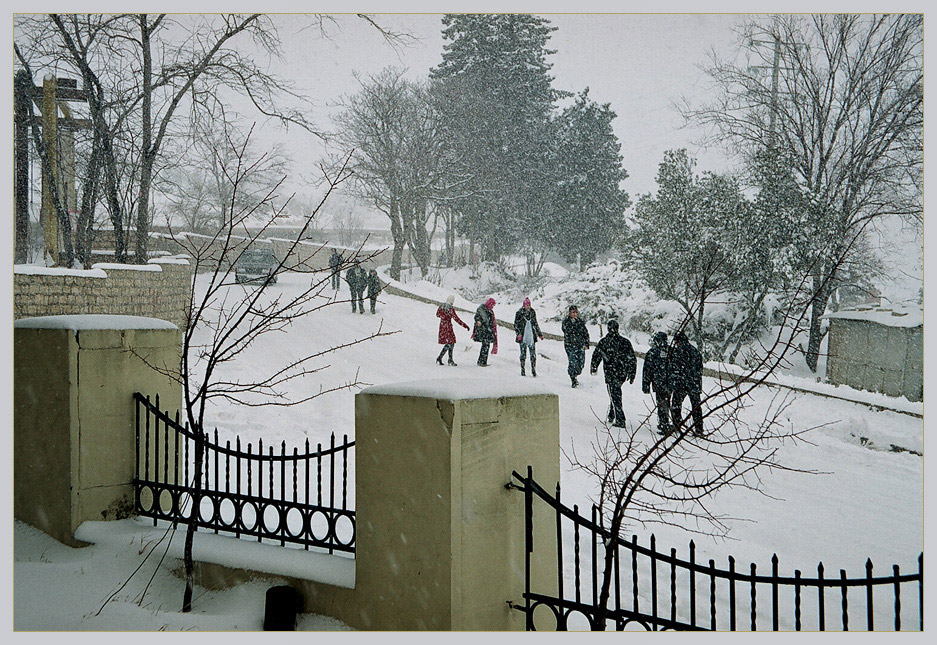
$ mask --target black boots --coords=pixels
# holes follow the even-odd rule
[[[578,386],[578,382],[576,376],[571,376],[571,386],[572,388],[576,388]]]

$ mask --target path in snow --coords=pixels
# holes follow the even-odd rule
[[[723,492],[712,502],[715,512],[745,519],[733,524],[729,541],[701,537],[679,528],[655,525],[633,527],[642,540],[654,531],[661,546],[685,554],[690,537],[696,540],[698,557],[724,563],[728,555],[767,566],[773,553],[778,553],[782,569],[814,570],[820,559],[828,569],[846,568],[850,575],[860,575],[869,556],[878,569],[896,563],[911,571],[923,546],[923,459],[918,455],[877,450],[861,445],[862,436],[880,448],[891,443],[914,448],[922,445],[923,421],[908,416],[807,394],[793,394],[784,420],[798,427],[825,426],[809,434],[810,444],[789,442],[781,448],[785,464],[826,473],[812,475],[783,472],[763,473],[764,496],[742,489]],[[294,323],[287,332],[267,335],[235,362],[225,366],[225,377],[238,377],[285,364],[306,352],[364,337],[380,327],[399,332],[328,356],[320,364],[329,368],[295,383],[293,391],[300,396],[358,378],[363,385],[455,376],[478,379],[480,384],[519,379],[518,348],[510,331],[499,328],[499,354],[491,357],[488,369],[475,366],[479,346],[469,340],[469,332],[457,325],[456,367],[436,365],[438,320],[432,305],[382,293],[376,315],[352,313],[349,303],[341,302]],[[210,409],[207,427],[217,426],[222,439],[240,434],[243,440],[298,444],[305,440],[328,442],[329,433],[354,435],[354,390],[330,393],[301,406],[246,408],[219,406]],[[604,417],[608,399],[601,375],[582,375],[580,389],[570,389],[562,342],[539,341],[538,381],[560,395],[561,448],[567,453],[588,454],[597,432],[605,432],[595,417]],[[564,458],[561,465],[564,502],[587,508],[596,484]],[[641,360],[636,383],[622,388],[625,411],[630,424],[651,412],[651,396],[640,393]],[[283,276],[270,293],[287,293],[302,289],[309,277],[293,274]],[[767,407],[777,390],[767,388],[753,396],[752,416]],[[498,317],[511,319],[518,305],[497,305]],[[704,390],[716,386],[714,381],[704,378]],[[336,298],[347,299],[346,288]],[[519,473],[528,464],[516,464]],[[463,318],[471,327],[470,315]]]

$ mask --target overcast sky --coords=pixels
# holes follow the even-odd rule
[[[544,14],[557,29],[549,41],[555,88],[577,92],[589,86],[591,99],[610,104],[617,115],[614,125],[629,178],[623,183],[633,200],[640,194],[654,191],[657,167],[667,149],[685,147],[700,160],[699,169],[723,170],[726,164],[717,150],[708,152],[695,145],[700,133],[681,128],[682,120],[671,105],[682,96],[698,101],[706,95],[706,78],[699,68],[712,48],[729,51],[735,39],[731,30],[741,16],[722,14],[644,15]],[[413,78],[425,78],[430,68],[442,62],[441,14],[379,14],[374,17],[384,27],[413,34],[418,40],[394,50],[375,29],[354,16],[340,16],[325,38],[306,15],[275,16],[283,43],[283,60],[270,62],[274,70],[290,79],[320,107],[316,119],[325,128],[331,127],[329,108],[344,94],[353,93],[360,87],[353,74],[365,77],[388,66],[407,68]],[[298,177],[310,177],[311,163],[322,146],[313,136],[291,130],[288,135],[274,134],[265,126],[263,135],[284,142],[294,158]],[[298,191],[304,191],[302,180],[294,182]]]

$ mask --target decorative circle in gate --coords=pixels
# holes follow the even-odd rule
[[[311,514],[309,522],[310,533],[314,540],[321,541],[325,541],[329,537],[331,528],[328,515],[322,510],[316,510]]]
[[[356,535],[356,527],[353,514],[347,513],[340,513],[335,518],[335,529],[334,531],[335,539],[340,545],[347,546],[354,544]]]
[[[285,525],[285,531],[288,536],[292,538],[298,538],[304,534],[305,530],[305,520],[303,512],[294,506],[287,511]]]
[[[226,498],[221,501],[219,512],[219,518],[222,524],[227,528],[233,528],[237,515],[237,509],[234,501]]]
[[[560,616],[556,609],[551,605],[538,601],[531,606],[530,615],[533,628],[536,631],[557,631],[560,624]]]
[[[254,502],[248,501],[242,502],[239,515],[240,515],[242,526],[244,531],[252,531],[257,527],[258,515]]]
[[[264,532],[271,534],[276,534],[280,528],[280,511],[274,503],[268,503],[264,505],[261,522]]]
[[[571,631],[593,631],[593,626],[591,618],[582,611],[571,609],[566,613],[564,621],[565,621],[566,630]]]

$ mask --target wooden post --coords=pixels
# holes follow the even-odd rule
[[[54,206],[50,186],[56,179],[58,161],[57,146],[57,133],[56,80],[55,76],[46,76],[43,80],[42,117],[43,144],[49,159],[52,172],[50,178],[44,170],[42,176],[42,197],[40,219],[44,234],[44,249],[45,257],[52,260],[52,264],[56,264],[58,257],[58,233],[57,216]]]

